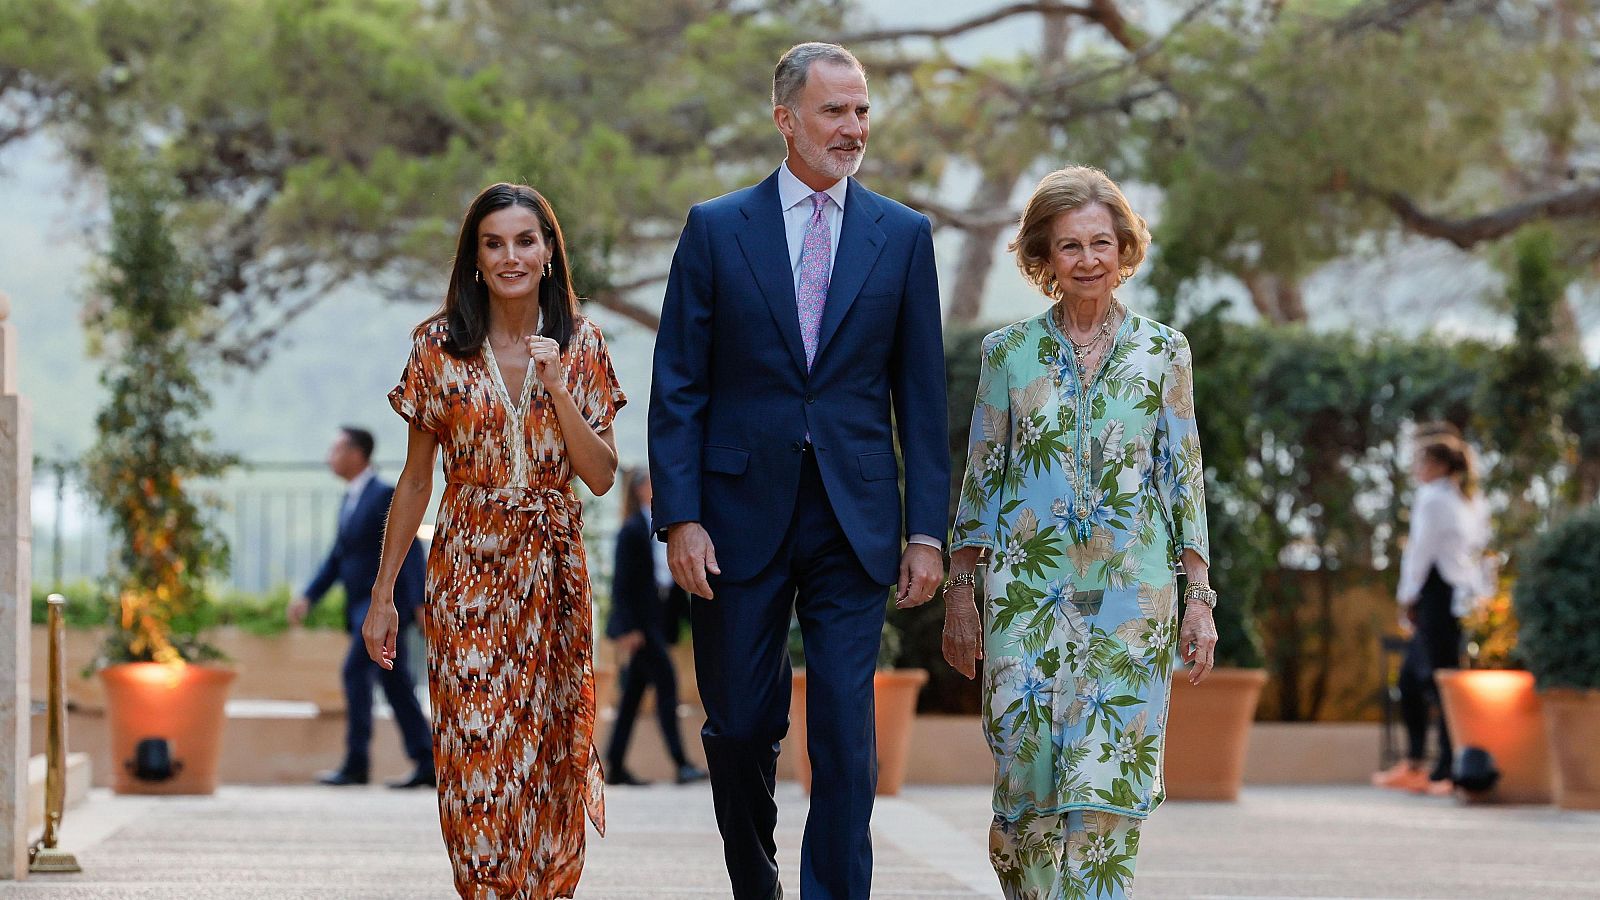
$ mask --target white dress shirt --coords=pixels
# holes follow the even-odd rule
[[[800,266],[805,230],[813,214],[814,207],[809,198],[815,192],[794,175],[786,162],[778,170],[778,188],[783,213],[787,244],[796,293],[799,288]],[[844,206],[848,190],[848,179],[840,179],[825,191],[831,201],[824,206],[824,218],[830,233],[830,251],[829,266],[830,276],[838,251],[838,237],[841,232]]]
[[[809,198],[816,192],[792,173],[786,159],[777,172],[780,203],[782,208],[787,245],[796,295],[799,290],[800,266],[805,230],[814,212],[814,207]],[[839,241],[848,189],[848,179],[840,179],[825,190],[830,202],[824,206],[824,219],[830,231],[830,281],[833,266],[837,259]],[[913,534],[907,538],[908,542],[928,545],[937,549],[942,548],[942,541],[927,535]]]
[[[1437,568],[1441,578],[1453,588],[1452,612],[1457,618],[1469,614],[1480,599],[1490,593],[1481,563],[1489,538],[1487,513],[1481,502],[1464,496],[1457,485],[1450,478],[1438,478],[1418,486],[1412,508],[1409,535],[1402,557],[1397,595],[1401,605],[1414,605],[1431,569]]]

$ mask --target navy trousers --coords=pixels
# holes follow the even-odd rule
[[[667,645],[648,638],[626,665],[622,678],[622,692],[607,754],[608,773],[624,771],[627,751],[637,715],[645,690],[651,687],[655,690],[656,712],[665,745],[675,764],[680,767],[688,765],[681,739],[677,717],[678,704],[676,674]]]
[[[692,608],[695,656],[701,695],[708,720],[702,735],[734,900],[770,900],[777,892],[775,772],[782,738],[787,734],[791,679],[787,640],[792,611],[800,622],[807,666],[808,749],[812,768],[811,804],[801,852],[802,895],[808,900],[868,900],[871,884],[870,822],[877,780],[873,679],[888,597],[888,586],[874,581],[862,568],[829,503],[812,452],[806,452],[798,498],[790,527],[774,559],[758,575],[738,583],[712,578],[715,600],[694,597]]]
[[[420,766],[433,767],[431,729],[416,697],[415,684],[410,672],[406,636],[407,625],[403,624],[396,640],[396,656],[393,669],[384,669],[370,658],[359,630],[366,611],[360,610],[356,615],[350,646],[342,670],[347,716],[346,751],[344,770],[356,775],[366,776],[370,767],[370,747],[373,729],[373,684],[375,680],[381,685],[399,728],[407,755]]]

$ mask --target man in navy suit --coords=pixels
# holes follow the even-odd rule
[[[378,570],[393,486],[378,480],[370,462],[376,444],[370,431],[345,425],[328,452],[327,464],[333,473],[348,483],[340,509],[335,542],[322,566],[305,591],[291,602],[288,612],[291,623],[298,624],[336,581],[343,585],[346,597],[345,620],[351,641],[342,672],[347,714],[346,753],[341,767],[317,776],[320,783],[332,785],[366,784],[370,778],[369,751],[372,734],[373,680],[381,684],[402,736],[406,752],[416,764],[411,776],[388,786],[404,788],[435,785],[430,727],[418,701],[407,659],[405,629],[414,620],[423,598],[425,567],[421,541],[412,541],[396,583],[395,598],[402,626],[393,669],[384,669],[371,660],[360,632]]]
[[[665,536],[672,575],[691,595],[696,670],[708,721],[702,733],[733,896],[739,900],[782,897],[775,854],[775,766],[787,725],[791,677],[785,642],[791,613],[800,619],[807,665],[808,749],[813,773],[811,807],[801,852],[801,891],[806,900],[866,900],[871,886],[870,820],[876,785],[873,677],[890,586],[902,607],[929,601],[940,581],[949,487],[941,317],[929,219],[854,181],[867,144],[869,103],[865,73],[855,57],[837,45],[809,43],[788,50],[774,72],[773,117],[788,147],[785,162],[762,183],[698,205],[690,211],[672,265],[655,353],[649,427],[655,528]]]

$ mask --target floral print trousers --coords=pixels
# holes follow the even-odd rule
[[[990,856],[1006,900],[1129,900],[1133,897],[1132,884],[1142,820],[1105,812],[1074,810],[1058,814],[1040,814],[1029,810],[1014,821],[996,815],[990,831]]]

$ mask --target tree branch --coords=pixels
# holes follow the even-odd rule
[[[622,290],[615,288],[606,288],[595,292],[587,298],[589,302],[615,313],[652,331],[658,331],[660,326],[660,318],[657,312],[628,300],[624,296]]]
[[[1448,241],[1462,249],[1471,249],[1477,244],[1503,237],[1529,222],[1541,219],[1568,219],[1600,217],[1600,183],[1533,197],[1488,213],[1461,219],[1453,219],[1424,212],[1409,196],[1399,192],[1362,189],[1365,194],[1378,197],[1395,213],[1405,227],[1418,234]]]
[[[960,210],[923,198],[906,198],[906,205],[929,216],[936,227],[951,227],[963,231],[998,227],[1015,224],[1019,220],[1020,212],[1011,209]]]
[[[837,36],[835,42],[845,45],[915,38],[940,39],[955,37],[1002,21],[1020,15],[1036,14],[1050,16],[1077,16],[1085,18],[1096,18],[1096,7],[1110,0],[1099,0],[1092,6],[1069,6],[1051,2],[1014,3],[945,27],[915,27],[872,30]]]

